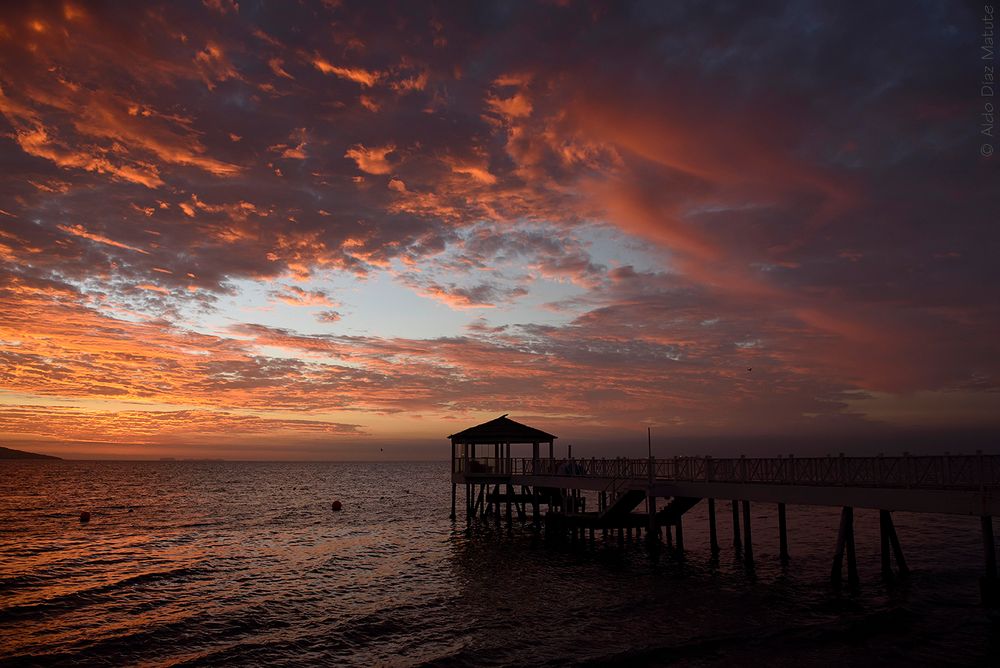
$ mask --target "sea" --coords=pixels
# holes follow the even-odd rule
[[[526,527],[465,522],[459,491],[459,518],[451,521],[449,463],[353,463],[0,461],[0,665],[169,666],[570,666],[1000,666],[1000,612],[980,605],[978,580],[984,565],[978,518],[894,513],[895,522],[911,575],[890,585],[881,580],[877,511],[855,511],[860,587],[832,587],[829,572],[839,518],[838,509],[788,506],[790,561],[779,564],[776,508],[762,503],[752,507],[755,566],[749,569],[732,550],[729,504],[719,502],[720,556],[711,558],[704,502],[684,516],[684,554],[667,549],[651,553],[642,542],[565,544],[542,541]],[[89,524],[79,522],[82,510],[91,513]]]

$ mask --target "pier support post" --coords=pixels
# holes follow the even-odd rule
[[[847,540],[846,546],[848,574],[848,584],[851,586],[857,586],[859,582],[858,572],[857,571],[856,552],[853,517],[853,508],[849,508],[849,518]]]
[[[743,500],[743,507],[744,542],[744,559],[746,564],[752,565],[754,561],[753,553],[751,527],[750,504],[749,500]]]
[[[659,534],[656,524],[656,497],[651,495],[646,498],[648,498],[647,510],[648,514],[648,518],[647,541],[654,542],[658,540]]]
[[[540,530],[539,498],[537,489],[537,485],[532,487],[532,503],[533,525],[536,532]]]
[[[676,534],[676,547],[679,552],[683,552],[684,550],[683,536],[682,519],[681,517],[677,517],[675,528]]]
[[[888,510],[879,510],[880,528],[880,542],[881,570],[883,579],[888,581],[892,579],[893,573],[891,566],[891,561],[890,542],[888,530],[888,525],[891,521],[891,517]]]
[[[715,507],[715,498],[708,498],[709,529],[710,539],[710,547],[712,555],[714,556],[718,554],[720,550],[718,542]]]
[[[500,486],[501,485],[497,484],[494,490],[495,505],[493,508],[495,515],[495,520],[498,528],[500,528],[501,522],[501,509]]]
[[[506,519],[508,527],[508,532],[513,532],[512,511],[512,501],[514,494],[514,489],[512,485],[508,484],[507,487],[506,514]]]
[[[895,559],[898,572],[900,576],[905,576],[909,573],[894,524],[891,518],[891,514],[888,514],[887,529],[890,543]]]
[[[992,516],[985,515],[981,517],[981,525],[985,562],[985,575],[980,579],[981,596],[983,604],[993,606],[1000,605],[1000,581],[998,575]]]
[[[894,555],[897,568],[899,576],[905,576],[908,571],[899,540],[895,530],[890,511],[886,510],[880,510],[880,538],[882,574],[884,579],[891,579],[893,575],[891,560]]]
[[[786,565],[789,560],[787,538],[786,507],[784,503],[778,503],[779,546],[779,557],[781,564]]]
[[[455,521],[456,517],[456,497],[457,485],[453,483],[451,487],[451,508],[450,519]]]
[[[998,576],[993,525],[991,516],[981,516],[981,524],[984,547],[985,565],[985,573],[986,577],[997,579]]]
[[[853,508],[844,506],[842,510],[841,519],[831,576],[831,580],[835,585],[841,582],[843,557],[846,550],[848,565],[848,584],[853,587],[858,585],[858,578],[855,547],[853,519]]]
[[[740,528],[739,505],[737,500],[732,500],[733,545],[734,549],[738,551],[742,549],[742,545],[740,537]]]

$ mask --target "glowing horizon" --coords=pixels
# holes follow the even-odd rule
[[[568,438],[631,438],[650,424],[664,437],[886,434],[893,430],[1000,430],[997,282],[997,162],[979,155],[976,53],[978,17],[966,6],[856,17],[857,10],[787,7],[753,20],[722,20],[707,9],[572,2],[386,8],[308,2],[296,5],[208,0],[98,8],[76,3],[0,8],[0,184],[0,444],[66,456],[218,456],[238,452],[350,458],[389,440],[426,457],[426,442],[503,413]]]

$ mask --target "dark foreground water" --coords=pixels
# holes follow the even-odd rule
[[[913,574],[906,585],[887,589],[879,580],[877,513],[857,511],[860,591],[836,592],[827,583],[838,518],[836,509],[789,507],[791,566],[778,566],[774,509],[759,504],[753,514],[756,571],[749,572],[725,549],[717,564],[709,558],[704,506],[685,515],[686,558],[664,555],[655,563],[641,547],[570,549],[533,544],[529,535],[478,529],[471,536],[448,519],[449,492],[447,464],[0,462],[0,664],[180,665],[544,665],[626,663],[633,665],[1000,665],[1000,615],[979,606],[978,582],[983,558],[977,519],[896,514],[897,528]],[[730,538],[729,512],[719,513],[721,537]],[[77,522],[82,508],[93,513],[89,526]],[[329,510],[333,499],[343,500],[344,512]]]

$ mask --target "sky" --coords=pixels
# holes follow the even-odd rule
[[[159,3],[3,3],[0,19],[0,443],[69,457],[394,458],[447,457],[447,434],[504,413],[581,445],[582,453],[617,455],[652,429],[657,439],[711,455],[713,443],[783,441],[782,453],[815,441],[876,450],[897,434],[940,435],[941,452],[956,433],[1000,434],[999,159],[982,154],[983,16],[975,3],[347,2],[209,0]]]

